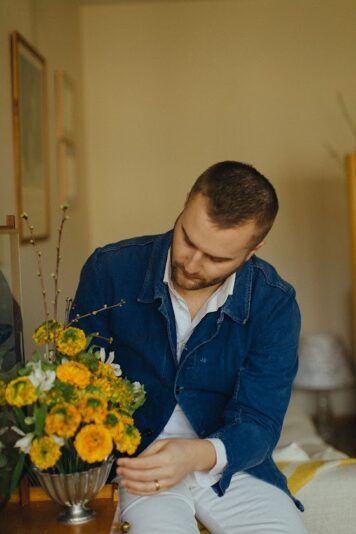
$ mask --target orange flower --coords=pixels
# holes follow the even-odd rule
[[[89,384],[90,380],[91,374],[89,370],[84,364],[77,362],[73,361],[69,361],[62,364],[57,367],[56,372],[57,378],[61,381],[68,384],[81,388],[85,388]]]
[[[48,415],[47,415],[45,423],[45,429],[48,435],[55,434],[66,439],[72,437],[75,433],[81,421],[81,417],[77,409],[73,406],[67,403],[63,403],[53,407]]]
[[[74,445],[81,459],[89,463],[99,462],[104,461],[111,452],[113,447],[112,437],[108,429],[99,424],[90,424],[83,427],[78,433],[74,441]]]
[[[61,454],[60,447],[52,438],[47,436],[44,436],[40,438],[36,438],[33,440],[29,454],[32,462],[40,469],[44,470],[54,466],[57,462]]]

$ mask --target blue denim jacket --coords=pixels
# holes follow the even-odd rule
[[[111,348],[126,377],[144,384],[147,394],[147,401],[135,414],[135,421],[142,434],[142,442],[138,453],[148,446],[162,431],[178,402],[200,439],[212,436],[221,439],[225,445],[228,461],[220,480],[212,487],[219,496],[224,494],[234,473],[243,471],[277,486],[290,495],[284,475],[279,471],[272,459],[272,452],[278,441],[285,413],[290,399],[292,382],[297,370],[297,352],[300,327],[300,316],[294,289],[280,277],[272,266],[254,256],[241,267],[237,274],[233,293],[218,311],[207,314],[196,327],[183,350],[180,362],[177,361],[175,320],[167,286],[163,282],[164,269],[172,235],[171,231],[162,235],[139,237],[108,245],[95,251],[87,261],[83,268],[71,315],[82,314],[125,299],[124,307],[115,308],[81,320],[79,324],[87,333],[100,332],[100,336],[113,337]],[[294,499],[299,509],[303,509],[302,503]]]

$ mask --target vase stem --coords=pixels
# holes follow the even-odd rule
[[[95,510],[89,509],[84,506],[80,504],[74,504],[70,506],[66,506],[64,510],[59,514],[58,519],[59,522],[67,524],[78,524],[86,522],[93,518],[95,515]]]

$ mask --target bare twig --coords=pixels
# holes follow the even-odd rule
[[[112,344],[114,338],[110,337],[109,338],[99,335],[99,332],[92,332],[94,333],[90,333],[88,337],[95,337],[103,340],[108,341],[109,344]]]
[[[126,302],[122,299],[117,303],[113,305],[107,306],[109,305],[104,304],[103,307],[97,310],[94,310],[88,313],[82,315],[78,314],[77,314],[73,320],[69,322],[67,326],[69,326],[77,322],[82,319],[90,316],[94,316],[103,311],[111,309],[118,307],[122,307],[125,303]]]
[[[324,143],[324,146],[327,151],[331,157],[331,158],[335,160],[339,167],[341,167],[342,172],[344,169],[344,163],[342,158],[337,152],[335,148],[331,145],[327,143]]]
[[[47,303],[47,298],[43,273],[41,257],[42,257],[42,252],[38,248],[35,239],[34,233],[34,229],[33,225],[30,225],[29,221],[29,217],[27,213],[23,212],[20,217],[25,221],[30,233],[30,242],[36,255],[37,259],[38,270],[37,275],[39,277],[40,281],[44,309],[45,319],[46,324],[48,325],[48,319],[49,315]]]
[[[54,281],[54,320],[57,320],[58,294],[59,296],[60,291],[58,287],[59,266],[61,257],[60,254],[60,250],[62,234],[65,221],[69,218],[66,214],[67,210],[69,206],[68,204],[61,205],[62,213],[62,217],[58,232],[57,250],[56,261],[56,269],[54,274],[52,274]]]
[[[341,92],[339,90],[337,93],[337,97],[341,110],[348,125],[356,141],[356,125],[352,117],[351,116],[346,104],[343,96]]]
[[[64,320],[64,324],[67,325],[69,320],[69,315],[72,304],[72,298],[68,297],[65,300],[66,304],[65,311]]]

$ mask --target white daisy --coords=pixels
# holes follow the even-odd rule
[[[41,362],[30,362],[28,365],[32,367],[33,370],[31,372],[28,376],[34,387],[39,389],[41,392],[48,391],[53,387],[56,376],[55,371],[49,370],[43,371],[42,369]]]
[[[119,364],[113,363],[114,361],[114,351],[111,351],[106,361],[105,362],[106,357],[106,353],[104,348],[101,348],[100,351],[99,355],[102,362],[108,365],[113,369],[116,376],[121,376],[122,374],[121,368]]]

